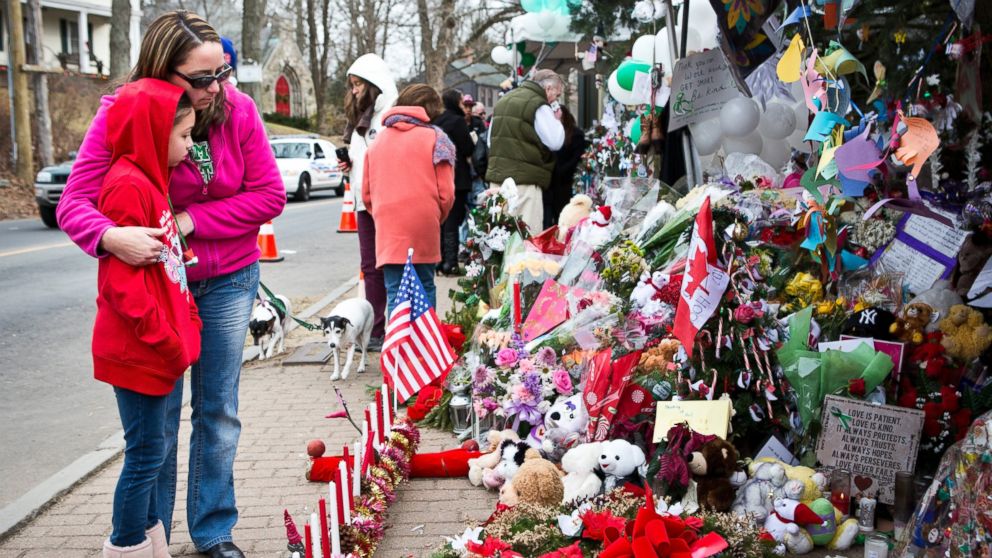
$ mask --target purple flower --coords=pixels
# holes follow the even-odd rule
[[[493,375],[487,367],[483,366],[478,366],[473,373],[473,382],[476,387],[480,387],[488,385],[493,380]]]
[[[518,360],[518,354],[516,350],[509,348],[504,348],[497,353],[496,360],[497,365],[503,368],[508,368],[514,365]]]
[[[554,366],[557,360],[556,355],[554,350],[549,347],[542,347],[538,352],[535,358],[536,362],[544,365],[549,367]]]
[[[539,374],[529,373],[524,375],[522,383],[527,390],[529,392],[537,399],[541,399],[542,387],[542,382]]]
[[[553,372],[553,379],[556,390],[561,394],[566,395],[571,395],[573,388],[572,382],[568,372],[562,369],[558,369]]]

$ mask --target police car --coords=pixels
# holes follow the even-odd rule
[[[315,135],[305,136],[280,136],[269,139],[276,159],[288,197],[290,196],[299,201],[308,201],[311,191],[324,190],[334,190],[339,197],[344,193],[344,175],[338,169],[338,160],[335,154],[336,145]]]

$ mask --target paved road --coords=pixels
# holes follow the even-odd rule
[[[111,388],[93,380],[89,350],[95,305],[96,262],[76,248],[61,231],[46,229],[38,219],[0,222],[0,349],[0,480],[0,509],[102,442],[120,428]],[[336,234],[341,202],[329,194],[317,194],[308,203],[289,203],[284,213],[274,223],[278,248],[285,253],[285,262],[262,264],[262,278],[270,288],[293,299],[317,299],[358,273],[358,250],[357,235]]]

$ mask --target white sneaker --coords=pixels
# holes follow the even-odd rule
[[[123,547],[112,545],[108,538],[103,545],[103,558],[155,558],[153,552],[151,539],[146,538],[143,542],[133,546]]]
[[[172,558],[169,552],[164,526],[162,522],[158,521],[156,525],[146,531],[146,536],[151,540],[153,553],[153,558]]]

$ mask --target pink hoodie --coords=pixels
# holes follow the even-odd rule
[[[230,273],[258,260],[257,236],[260,225],[280,214],[286,202],[286,193],[262,122],[252,99],[228,85],[225,90],[229,116],[222,125],[211,129],[208,138],[216,176],[205,186],[197,167],[189,158],[173,170],[169,184],[169,193],[176,212],[187,211],[194,224],[194,231],[188,238],[190,246],[198,258],[199,264],[186,270],[190,281],[202,280]],[[83,141],[57,209],[58,223],[71,239],[91,256],[102,257],[107,254],[99,249],[99,243],[105,231],[116,225],[97,210],[96,206],[102,183],[111,163],[111,151],[107,141],[107,110],[117,97],[106,95]]]

